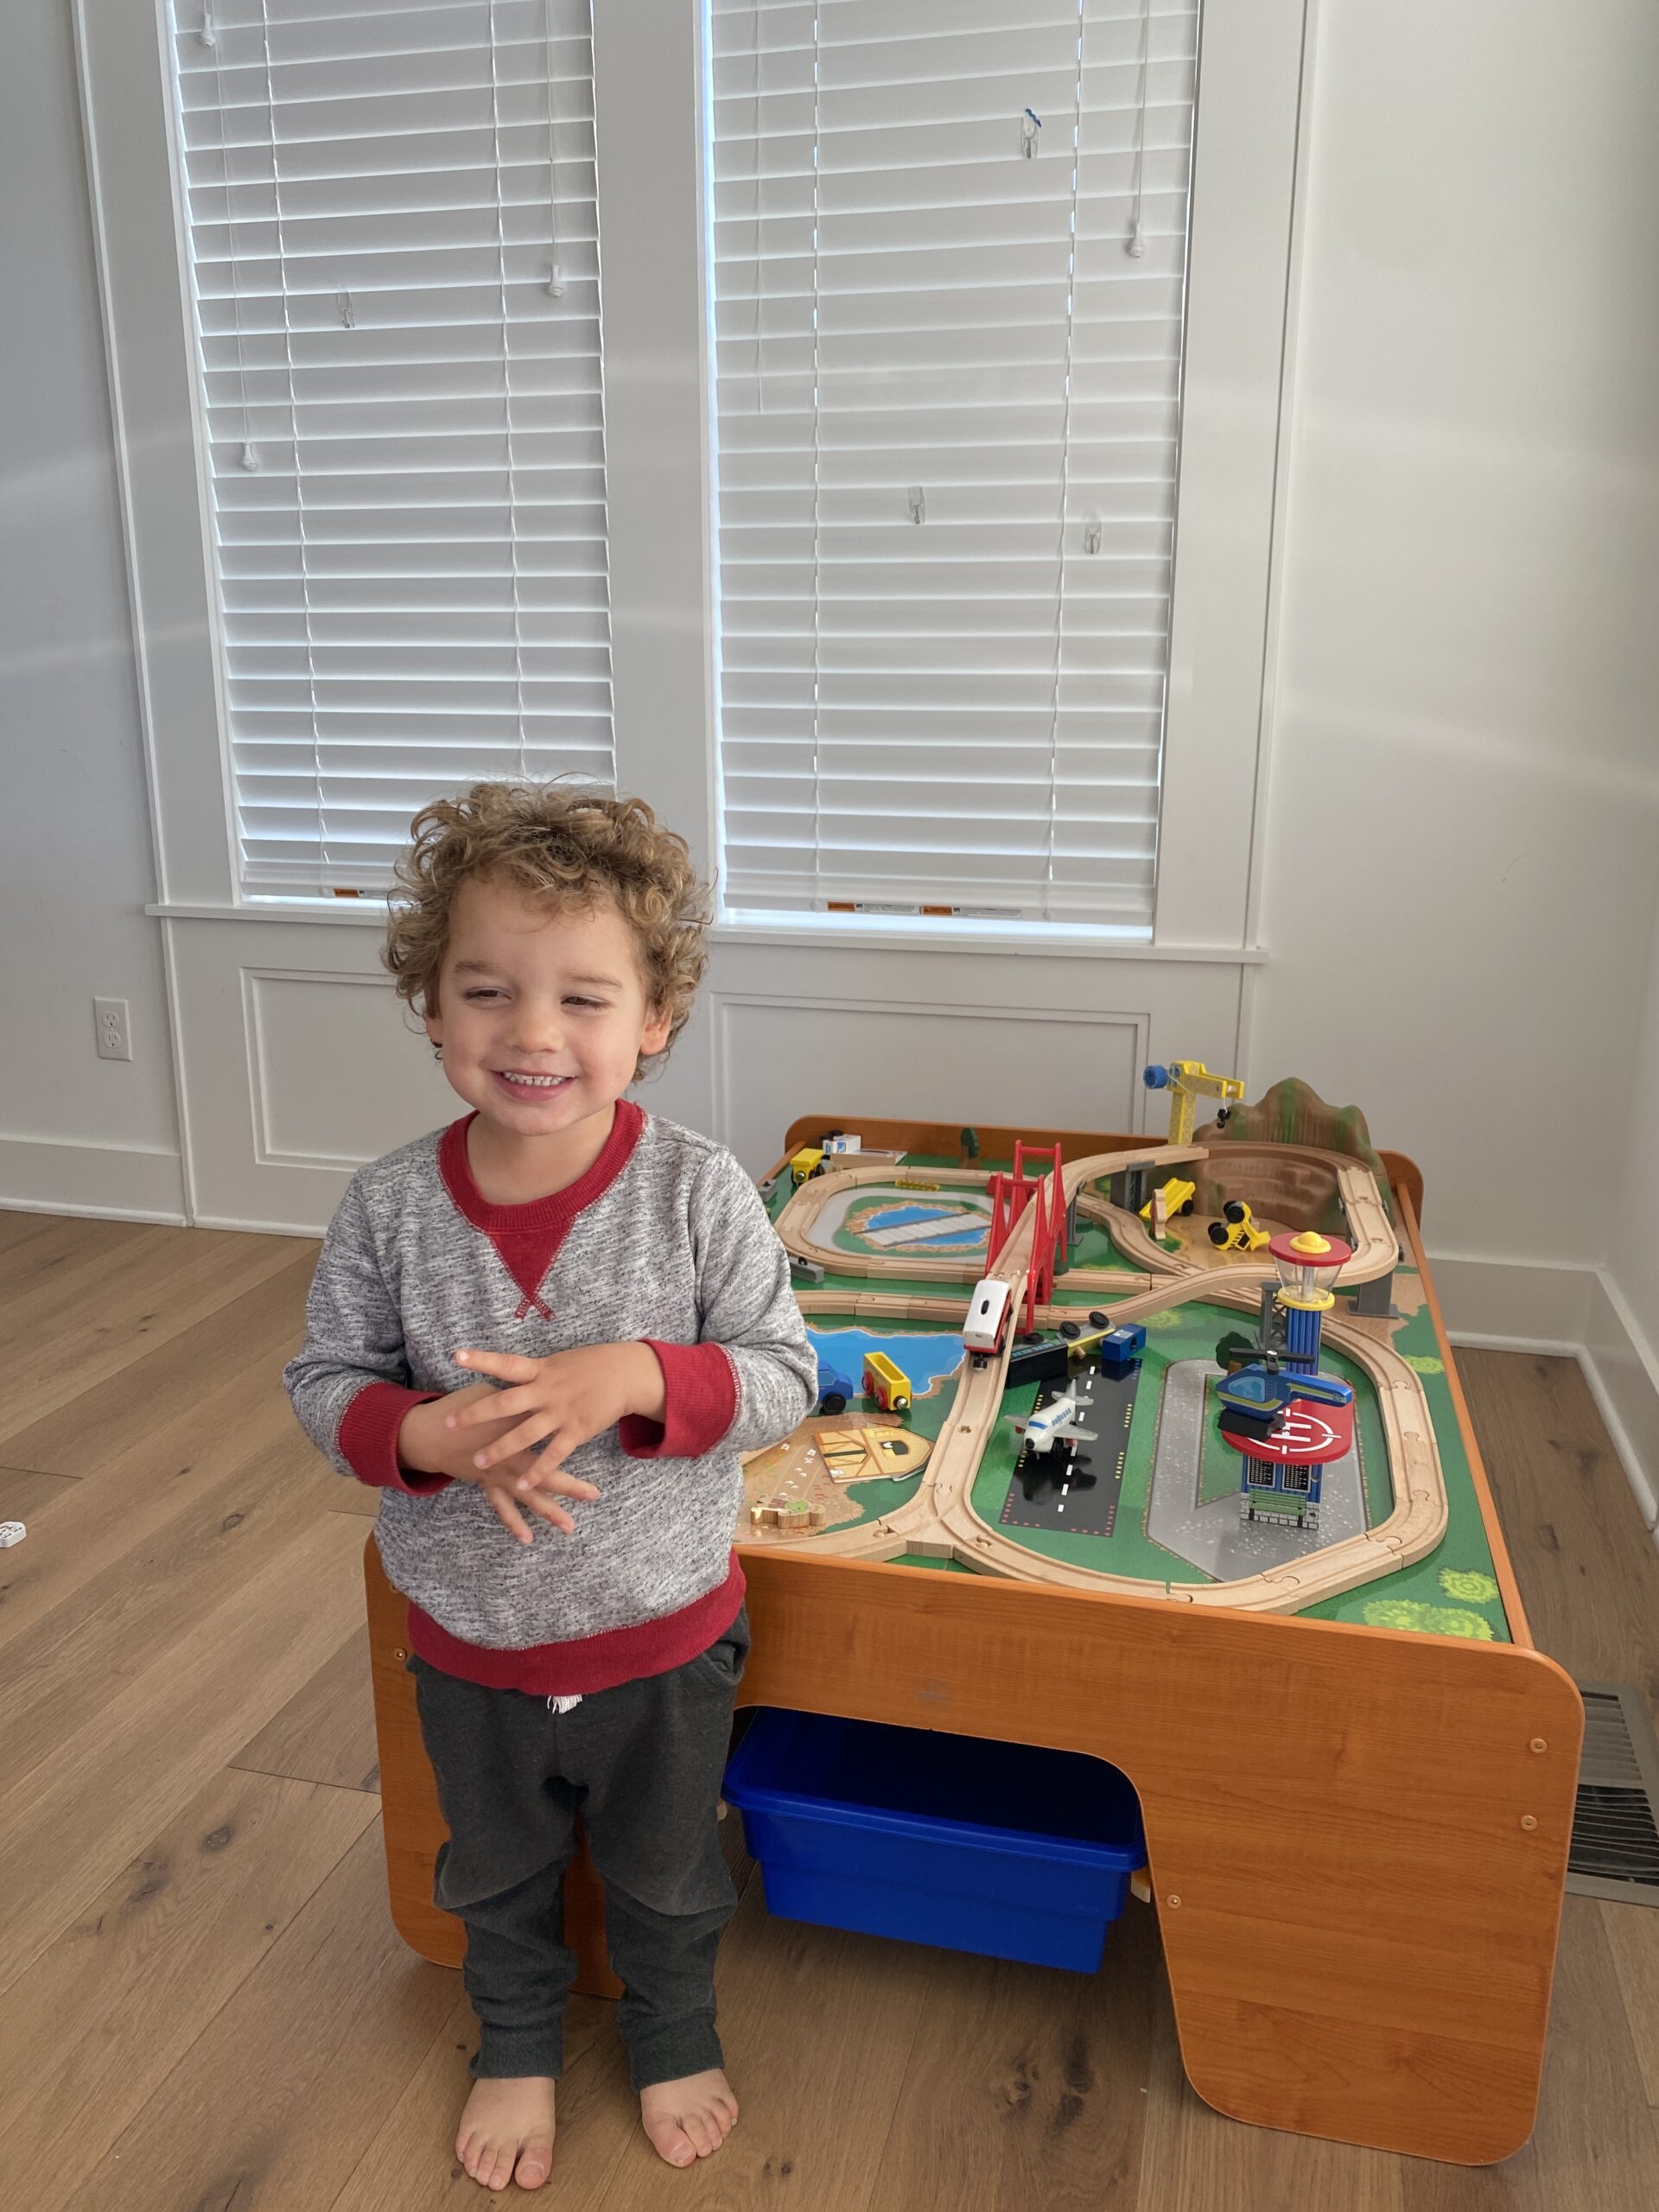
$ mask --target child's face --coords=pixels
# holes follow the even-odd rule
[[[667,1042],[671,1017],[650,1007],[630,927],[608,901],[586,912],[556,913],[505,886],[474,880],[462,886],[451,912],[449,940],[438,981],[438,1011],[426,1018],[428,1035],[442,1047],[443,1071],[454,1090],[502,1134],[527,1140],[561,1135],[613,1105],[633,1079],[639,1054],[659,1052]]]

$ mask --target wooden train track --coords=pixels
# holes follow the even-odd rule
[[[1050,1560],[1014,1542],[976,1512],[970,1493],[986,1445],[1000,1415],[1013,1332],[999,1354],[966,1365],[916,1497],[879,1521],[774,1548],[851,1559],[890,1560],[906,1553],[953,1559],[976,1572],[1056,1586],[1079,1587],[1198,1606],[1294,1611],[1395,1571],[1432,1551],[1447,1527],[1447,1498],[1429,1410],[1418,1376],[1390,1347],[1366,1332],[1333,1321],[1325,1333],[1372,1382],[1387,1446],[1394,1509],[1381,1524],[1305,1558],[1234,1582],[1168,1584]],[[1077,1198],[1141,1259],[1131,1230],[1147,1245],[1151,1287],[1111,1304],[1113,1323],[1131,1322],[1194,1300],[1255,1311],[1262,1285],[1277,1279],[1271,1261],[1241,1262],[1219,1275],[1161,1250],[1132,1217],[1084,1188],[1126,1170],[1185,1164],[1208,1157],[1204,1148],[1162,1146],[1076,1160],[1062,1169],[1066,1200]],[[811,1233],[826,1201],[843,1191],[891,1179],[892,1168],[849,1166],[811,1180],[793,1195],[779,1217],[777,1230],[791,1254],[870,1278],[887,1271],[956,1285],[979,1276],[954,1261],[925,1262],[849,1255],[816,1243]],[[1396,1236],[1370,1171],[1345,1156],[1301,1147],[1280,1147],[1332,1172],[1356,1250],[1343,1279],[1356,1286],[1390,1273],[1399,1260]],[[802,1312],[891,1319],[963,1319],[966,1300],[868,1293],[798,1292]],[[1028,1271],[1033,1217],[1027,1211],[988,1273],[1015,1288]],[[930,1170],[942,1185],[984,1187],[981,1171]],[[1048,1306],[1038,1317],[1048,1326],[1076,1309]],[[1109,1289],[1122,1287],[1122,1274],[1097,1269]]]

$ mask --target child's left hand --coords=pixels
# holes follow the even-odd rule
[[[637,1342],[584,1346],[539,1359],[466,1348],[454,1353],[456,1363],[472,1372],[493,1377],[509,1387],[449,1416],[447,1426],[460,1431],[517,1417],[517,1424],[474,1456],[475,1466],[486,1470],[537,1444],[545,1445],[539,1462],[551,1471],[571,1452],[630,1414],[660,1421],[666,1404],[661,1366],[648,1345]],[[516,1487],[527,1491],[537,1487],[535,1470],[518,1477]]]

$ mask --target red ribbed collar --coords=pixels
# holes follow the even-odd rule
[[[645,1125],[645,1113],[637,1103],[624,1097],[617,1103],[612,1130],[594,1162],[574,1184],[539,1199],[520,1205],[497,1205],[485,1199],[474,1182],[467,1156],[467,1133],[476,1114],[462,1117],[445,1129],[437,1151],[440,1171],[452,1202],[470,1224],[493,1237],[553,1231],[556,1243],[577,1214],[604,1193],[626,1167]]]

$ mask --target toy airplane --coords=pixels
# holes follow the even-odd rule
[[[1080,1416],[1087,1409],[1078,1402],[1075,1391],[1070,1391],[1029,1414],[1024,1425],[1024,1439],[1028,1450],[1044,1455],[1063,1439],[1077,1441],[1095,1441],[1096,1434],[1077,1426]]]

